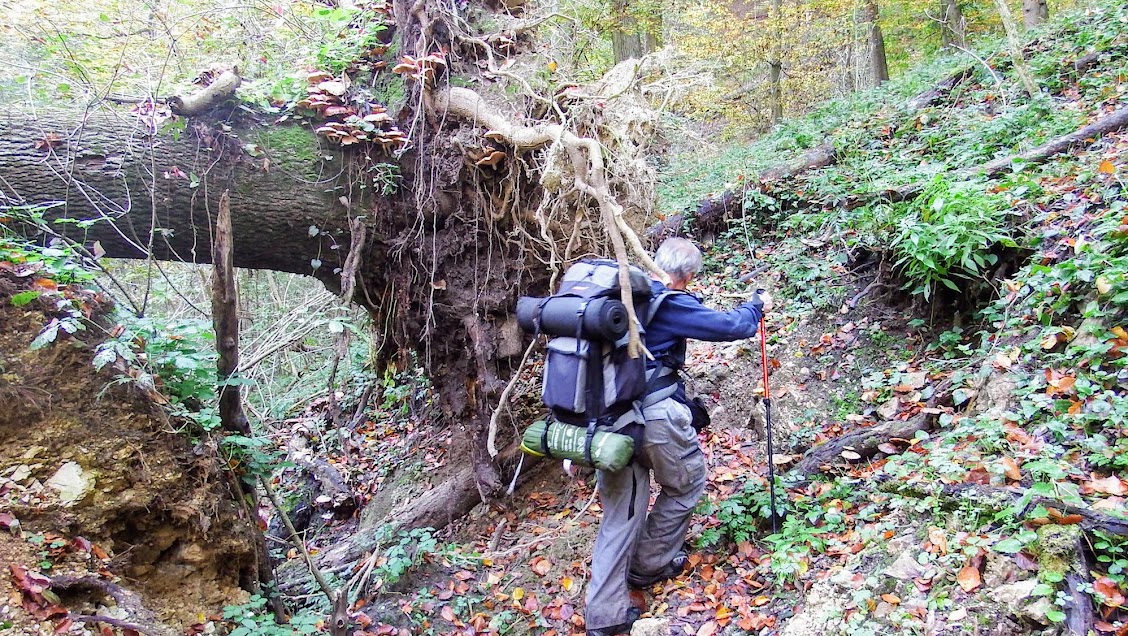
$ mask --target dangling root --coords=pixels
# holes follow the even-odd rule
[[[575,188],[593,198],[599,207],[604,229],[613,247],[615,257],[620,267],[621,299],[631,316],[629,352],[632,357],[642,355],[644,349],[639,336],[639,324],[630,291],[627,245],[649,273],[668,283],[668,277],[650,258],[637,235],[623,217],[623,206],[614,199],[607,184],[602,148],[597,140],[578,136],[561,124],[549,123],[536,126],[525,126],[517,124],[502,115],[484,101],[474,90],[458,87],[448,87],[433,93],[431,102],[437,111],[483,125],[488,129],[486,136],[495,141],[511,145],[517,150],[532,150],[555,144],[561,144],[568,155],[573,171]]]

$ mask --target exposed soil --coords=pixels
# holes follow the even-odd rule
[[[230,480],[219,470],[215,451],[202,443],[195,446],[138,388],[114,382],[110,372],[96,372],[92,365],[93,346],[99,339],[95,327],[47,347],[34,351],[28,346],[46,321],[41,300],[19,309],[8,301],[13,281],[9,280],[0,299],[0,508],[19,521],[11,533],[0,533],[0,552],[5,568],[22,566],[48,575],[92,576],[138,593],[141,603],[164,625],[178,632],[247,597],[243,587],[255,578],[254,522],[233,494]],[[66,609],[76,613],[93,614],[104,599],[74,594],[64,599]],[[19,593],[7,575],[0,578],[0,592],[15,600],[9,607],[19,607]],[[97,298],[86,294],[84,301],[97,312],[104,310]],[[30,630],[30,618],[13,609],[14,618]]]

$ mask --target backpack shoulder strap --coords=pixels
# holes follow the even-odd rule
[[[684,291],[678,290],[665,289],[650,300],[643,325],[647,327],[654,317],[658,309],[667,298],[676,294],[684,294]]]

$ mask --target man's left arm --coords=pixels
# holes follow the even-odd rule
[[[704,306],[699,300],[687,294],[675,296],[666,311],[660,312],[656,318],[660,317],[669,324],[669,328],[682,337],[715,342],[738,340],[755,335],[763,312],[763,303],[758,297],[730,311],[717,311]]]

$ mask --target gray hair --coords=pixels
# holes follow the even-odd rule
[[[663,242],[655,253],[654,260],[658,267],[675,279],[687,279],[696,275],[702,267],[702,255],[699,249],[689,240],[682,238],[670,238]]]

